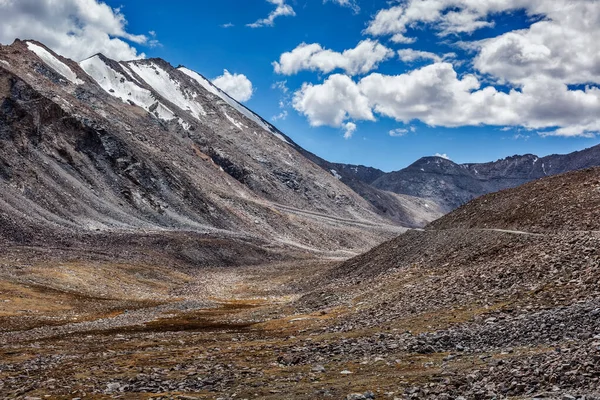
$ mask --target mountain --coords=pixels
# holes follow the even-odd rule
[[[370,184],[378,189],[432,200],[440,205],[444,212],[449,212],[472,199],[488,193],[515,187],[533,180],[566,172],[600,165],[600,145],[591,148],[563,155],[551,155],[544,157],[539,157],[530,154],[508,157],[494,162],[484,163],[456,164],[450,160],[438,157],[424,157],[402,170],[382,175]]]
[[[116,62],[98,54],[78,64],[54,53],[39,42],[17,40],[13,45],[0,47],[0,234],[8,242],[82,244],[100,247],[142,237],[149,243],[157,237],[167,237],[180,244],[192,239],[201,247],[207,237],[222,237],[240,244],[223,251],[229,260],[255,252],[257,248],[276,253],[285,247],[300,252],[312,251],[345,254],[366,249],[402,229],[379,215],[379,211],[336,177],[307,158],[294,143],[270,124],[225,94],[200,75],[183,67],[175,68],[161,59]],[[408,225],[417,225],[434,218],[422,216],[428,209],[423,204],[412,223],[408,212],[404,216]]]
[[[571,394],[598,396],[597,375],[600,351],[600,303],[597,283],[600,278],[600,239],[598,226],[600,205],[600,168],[591,168],[542,179],[476,199],[427,226],[425,230],[412,230],[361,255],[341,263],[313,278],[309,285],[315,289],[295,303],[303,313],[336,312],[335,323],[327,324],[323,331],[346,338],[319,350],[320,356],[353,354],[341,358],[340,363],[377,356],[385,362],[395,360],[393,371],[402,370],[404,382],[398,390],[409,398],[496,398],[515,397],[538,398],[570,398]],[[382,368],[377,370],[384,382],[387,370]],[[378,368],[374,361],[367,368]]]
[[[303,149],[298,149],[301,153],[348,186],[370,203],[381,216],[403,226],[414,228],[421,227],[443,215],[445,211],[436,200],[411,195],[394,193],[390,191],[377,188],[371,184],[385,174],[382,170],[370,167],[329,162]]]

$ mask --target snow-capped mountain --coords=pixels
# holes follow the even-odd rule
[[[126,103],[139,106],[160,119],[167,121],[177,118],[175,113],[157,99],[156,93],[171,102],[181,110],[185,111],[196,119],[201,120],[207,117],[207,113],[203,108],[201,99],[203,90],[215,96],[212,100],[218,105],[227,105],[257,125],[265,131],[271,133],[284,142],[290,143],[289,139],[285,137],[273,126],[221,90],[200,74],[184,67],[174,69],[162,60],[116,62],[107,58],[100,53],[80,62],[80,66],[90,76],[108,93]],[[226,107],[221,107],[221,114],[236,127],[242,130],[248,127],[228,114]],[[178,119],[179,124],[184,120]]]
[[[0,92],[2,106],[0,116],[0,236],[7,240],[31,241],[51,237],[62,239],[90,234],[107,236],[125,232],[190,232],[195,235],[223,235],[261,246],[290,246],[298,251],[353,251],[366,248],[399,231],[399,227],[381,216],[381,212],[333,175],[307,158],[303,150],[273,126],[214,86],[201,75],[184,67],[176,68],[159,59],[117,62],[98,54],[78,63],[59,56],[39,42],[17,41],[0,49]],[[415,199],[398,199],[405,203],[408,225],[435,218],[436,214]]]

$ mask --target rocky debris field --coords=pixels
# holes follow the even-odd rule
[[[541,398],[552,399],[600,399],[600,350],[599,235],[589,232],[555,232],[542,235],[478,229],[411,231],[374,249],[371,253],[345,261],[299,261],[233,268],[184,269],[174,277],[155,266],[154,279],[161,282],[151,303],[113,303],[112,314],[100,315],[85,300],[70,312],[82,321],[60,320],[48,325],[38,314],[37,326],[18,327],[18,321],[26,323],[32,316],[13,310],[11,328],[0,332],[0,393],[5,397],[53,398],[274,399],[457,399]],[[93,295],[78,280],[88,262],[69,264],[72,274],[63,279],[59,293],[75,289]],[[42,275],[35,279],[38,284],[59,283]],[[11,301],[31,295],[23,289],[17,296],[13,287]],[[59,309],[38,312],[47,316],[65,313]],[[5,278],[18,287],[25,284],[13,276]],[[9,291],[0,291],[0,298],[10,297]],[[140,278],[134,267],[127,274]],[[156,285],[145,279],[137,285]],[[142,290],[131,295],[141,299]]]
[[[600,231],[600,168],[596,167],[537,180],[514,189],[509,189],[483,196],[469,203],[430,225],[430,229],[483,228],[515,229],[531,232],[540,232],[556,230],[583,231]]]

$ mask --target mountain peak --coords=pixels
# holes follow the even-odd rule
[[[438,156],[426,156],[419,159],[407,167],[406,170],[419,169],[424,169],[423,173],[424,172],[437,171],[441,169],[455,168],[460,166],[451,160]]]

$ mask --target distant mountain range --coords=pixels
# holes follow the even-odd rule
[[[337,166],[339,170],[346,171],[342,180],[354,189],[353,178],[382,191],[432,200],[439,205],[444,213],[451,211],[471,200],[485,194],[519,186],[533,180],[566,172],[600,165],[600,145],[583,150],[563,155],[550,155],[542,158],[531,154],[511,156],[494,162],[482,163],[457,164],[447,159],[436,157],[424,157],[402,170],[388,173],[370,168],[349,166]]]

